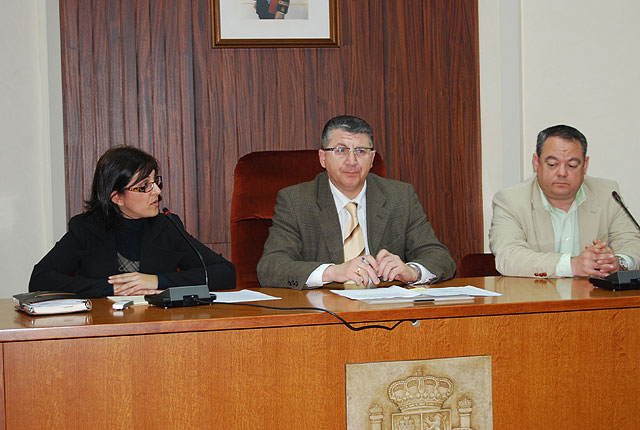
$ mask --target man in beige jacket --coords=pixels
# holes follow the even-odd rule
[[[538,133],[536,152],[533,156],[534,175],[522,183],[500,191],[494,196],[492,223],[489,234],[491,252],[496,256],[496,268],[502,275],[533,277],[564,277],[605,276],[620,270],[635,269],[640,259],[640,234],[616,201],[612,197],[612,191],[618,191],[618,185],[613,181],[586,176],[589,160],[586,155],[587,141],[583,134],[573,127],[557,124]]]

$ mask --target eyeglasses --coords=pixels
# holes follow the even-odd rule
[[[352,152],[359,158],[363,158],[369,155],[373,151],[373,147],[362,147],[350,148],[342,146],[337,147],[329,148],[322,148],[323,151],[330,151],[337,157],[341,158],[345,158]]]
[[[160,190],[163,187],[162,176],[156,176],[154,181],[150,181],[141,186],[136,187],[136,186],[125,188],[125,190],[140,193],[148,193],[152,191],[156,184]]]

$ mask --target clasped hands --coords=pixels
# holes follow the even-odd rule
[[[383,248],[374,258],[371,254],[363,257],[357,257],[344,263],[327,267],[323,274],[322,278],[323,282],[336,282],[343,283],[352,281],[359,285],[367,285],[370,281],[375,285],[379,284],[380,280],[389,281],[397,280],[405,283],[409,283],[417,281],[420,274],[413,268],[402,261],[397,255],[393,254]]]
[[[158,290],[158,277],[155,275],[147,274],[136,272],[129,272],[115,275],[109,276],[108,281],[109,284],[113,285],[114,295],[121,296],[158,294],[163,291]]]
[[[587,245],[583,251],[578,256],[571,258],[571,267],[574,276],[584,277],[585,276],[592,276],[603,277],[620,270],[619,261],[607,243],[598,239],[594,239],[592,245]]]

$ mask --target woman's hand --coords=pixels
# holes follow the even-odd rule
[[[124,296],[135,295],[156,294],[162,292],[156,288],[158,288],[158,277],[155,275],[147,274],[136,272],[130,272],[109,276],[108,282],[113,285],[114,295]]]

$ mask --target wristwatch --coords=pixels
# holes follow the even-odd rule
[[[422,271],[420,267],[416,264],[412,262],[406,263],[406,265],[410,267],[411,267],[417,271],[418,275],[416,281],[408,284],[408,285],[412,285],[420,281],[422,277]]]
[[[619,256],[616,256],[621,271],[625,271],[629,270],[629,268],[628,264],[625,259]]]

